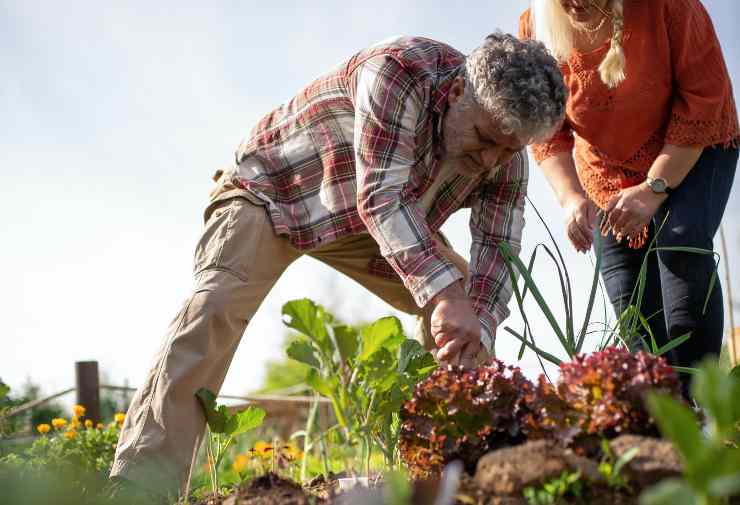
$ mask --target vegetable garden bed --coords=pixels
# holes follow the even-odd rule
[[[542,505],[563,504],[720,505],[740,502],[740,371],[729,373],[708,362],[696,372],[692,393],[707,416],[703,419],[682,399],[677,374],[657,352],[633,352],[611,346],[561,362],[559,378],[551,383],[543,374],[533,383],[517,369],[492,358],[475,369],[437,365],[430,354],[405,336],[397,319],[386,317],[359,330],[339,323],[316,304],[303,299],[285,305],[286,324],[304,336],[290,344],[287,355],[307,366],[306,382],[317,394],[304,428],[287,439],[256,440],[255,433],[271,424],[257,406],[233,414],[207,390],[197,392],[209,429],[204,460],[199,463],[190,505],[350,505]],[[138,502],[107,497],[107,476],[123,416],[97,427],[86,421],[80,405],[72,418],[37,427],[42,436],[27,450],[0,457],[0,504],[120,505]],[[337,486],[339,478],[369,476],[370,486],[339,492]],[[334,420],[330,426],[319,423],[319,396],[330,399]]]

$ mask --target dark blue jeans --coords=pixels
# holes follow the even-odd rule
[[[709,289],[710,280],[716,268],[714,256],[670,251],[661,251],[649,254],[645,294],[640,310],[649,320],[651,330],[660,346],[691,331],[691,337],[667,357],[676,366],[692,366],[706,356],[719,354],[722,345],[724,315],[723,300],[719,277],[711,292],[705,312],[704,305]],[[657,230],[665,220],[656,242],[657,247],[685,246],[713,250],[713,238],[720,224],[730,193],[738,159],[738,150],[710,147],[705,150],[682,184],[668,197],[650,224],[648,243],[652,241]],[[640,250],[630,249],[625,242],[619,244],[611,233],[603,239],[601,272],[609,298],[619,316],[627,306],[636,284],[647,247]]]

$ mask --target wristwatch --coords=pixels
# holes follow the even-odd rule
[[[659,178],[652,178],[648,176],[646,180],[647,184],[654,193],[659,194],[663,194],[670,195],[673,190],[667,183],[665,179]]]

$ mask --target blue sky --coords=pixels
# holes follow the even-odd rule
[[[518,16],[529,3],[525,0],[478,2],[465,5],[443,1],[305,2],[185,2],[46,2],[0,0],[0,58],[4,65],[0,85],[0,169],[4,289],[0,294],[3,322],[0,358],[0,378],[18,388],[28,375],[50,392],[72,386],[74,361],[96,358],[112,383],[143,381],[166,328],[191,288],[191,262],[214,169],[231,162],[233,149],[261,115],[291,96],[307,82],[366,45],[396,34],[423,35],[445,41],[467,53],[494,29],[516,32]],[[281,356],[280,306],[287,300],[308,296],[328,306],[348,323],[396,313],[410,329],[412,319],[395,312],[354,283],[313,260],[302,259],[293,265],[269,295],[244,337],[224,386],[224,393],[240,394],[259,385],[265,360]],[[571,251],[562,235],[562,215],[542,175],[532,165],[530,196],[551,224],[574,276],[579,315],[590,284],[590,260]],[[740,8],[735,0],[705,0],[713,18],[736,86],[740,72],[740,43],[735,24]],[[739,198],[735,190],[725,220],[734,263],[740,262]],[[456,214],[443,228],[462,255],[469,249],[466,212]],[[547,237],[530,209],[523,257]],[[560,288],[544,262],[535,272],[552,301]],[[517,344],[502,334],[497,347],[501,357],[513,361]],[[536,318],[543,345],[557,350],[553,334]],[[536,368],[531,354],[520,363],[532,374]],[[507,323],[518,329],[522,322],[514,316]]]

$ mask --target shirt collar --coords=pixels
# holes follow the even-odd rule
[[[432,98],[430,108],[431,115],[433,123],[433,146],[435,158],[440,159],[444,154],[444,131],[443,126],[444,122],[444,118],[449,108],[448,95],[454,80],[461,72],[462,68],[462,64],[440,79],[432,92]]]

